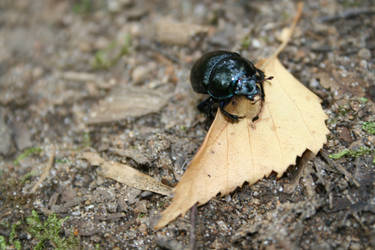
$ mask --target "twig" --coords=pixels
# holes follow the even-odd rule
[[[191,227],[190,228],[190,248],[191,250],[195,250],[196,248],[196,230],[197,210],[197,206],[195,203],[195,205],[191,207],[190,212]]]
[[[353,177],[351,173],[346,170],[341,164],[337,163],[330,158],[329,157],[327,153],[323,150],[321,150],[320,154],[329,165],[334,167],[335,168],[341,173],[342,173],[349,182],[353,183],[356,187],[360,187],[360,185],[358,181]]]
[[[273,55],[273,57],[277,57],[280,52],[285,48],[290,40],[292,35],[293,35],[295,28],[298,22],[302,15],[303,7],[303,2],[299,2],[297,6],[297,13],[294,18],[292,23],[289,29],[288,36],[284,39],[282,43]]]
[[[32,187],[31,192],[32,193],[34,193],[40,185],[47,177],[49,174],[50,170],[52,167],[54,163],[55,156],[56,152],[55,147],[53,144],[51,154],[49,158],[48,162],[40,178],[36,184]]]
[[[284,191],[287,193],[293,193],[296,187],[299,183],[300,178],[302,177],[304,173],[304,169],[306,168],[308,162],[314,157],[311,151],[307,150],[308,151],[305,151],[299,160],[297,164],[298,167],[296,172],[294,176],[288,183],[284,185]]]
[[[361,221],[360,217],[359,217],[357,212],[354,212],[350,214],[353,216],[353,217],[362,228],[365,232],[366,233],[370,232],[369,231],[369,228]]]
[[[319,18],[319,21],[322,22],[331,22],[336,21],[340,19],[347,19],[356,17],[360,15],[374,15],[375,13],[375,9],[350,9],[343,12],[333,16],[327,16]]]
[[[85,82],[91,81],[93,82],[97,81],[97,76],[93,74],[84,72],[73,72],[69,71],[67,72],[63,72],[62,74],[62,78],[66,80],[70,80],[74,81]]]
[[[297,14],[296,14],[290,27],[289,28],[287,36],[284,38],[282,42],[278,48],[270,58],[276,58],[282,50],[286,47],[292,36],[294,32],[296,26],[298,22],[302,15],[303,7],[303,2],[299,2],[297,6]],[[268,62],[273,61],[271,60],[262,60],[257,62],[257,67],[261,68],[265,68]]]

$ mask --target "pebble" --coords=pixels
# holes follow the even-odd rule
[[[358,51],[358,56],[363,59],[369,60],[371,57],[371,51],[365,48],[363,48]]]
[[[148,64],[150,65],[142,65],[135,68],[132,73],[132,77],[134,84],[139,84],[144,82],[150,75],[150,74],[154,67],[152,64]]]
[[[107,210],[112,213],[115,213],[117,211],[118,203],[116,202],[109,202],[105,205],[107,206]]]
[[[260,48],[261,46],[261,44],[259,40],[255,39],[253,39],[252,42],[252,46],[255,48]]]
[[[309,84],[311,88],[318,88],[320,84],[318,80],[317,82],[317,79],[313,78],[311,79]]]
[[[226,226],[225,222],[220,220],[220,221],[217,222],[217,223],[219,227],[222,231],[227,231],[228,229],[227,224]]]
[[[350,250],[358,250],[362,249],[361,244],[357,242],[352,242],[350,246]]]
[[[15,127],[15,140],[17,147],[19,150],[23,150],[27,148],[32,146],[31,134],[27,127],[22,124],[16,124]]]
[[[124,196],[126,197],[124,197],[128,204],[133,204],[138,200],[137,195],[138,197],[141,193],[141,190],[136,189],[134,188],[128,187],[126,191],[127,191],[126,195]]]
[[[146,200],[142,200],[138,202],[137,202],[136,206],[134,210],[135,213],[147,213],[147,202]]]
[[[145,198],[149,197],[153,195],[153,193],[149,191],[143,191],[140,196],[143,198]]]

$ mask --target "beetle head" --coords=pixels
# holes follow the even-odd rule
[[[253,100],[255,95],[257,95],[259,92],[256,85],[256,81],[254,79],[250,78],[242,78],[237,81],[237,83],[236,88],[234,93],[236,94],[234,95],[243,95],[247,97],[248,99]]]

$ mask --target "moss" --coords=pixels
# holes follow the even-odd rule
[[[351,151],[349,149],[345,149],[339,152],[334,154],[330,154],[329,157],[336,160],[337,159],[339,159],[347,155],[349,155],[347,154]]]
[[[5,237],[4,236],[0,236],[0,248],[1,250],[6,249],[15,249],[19,250],[22,249],[20,241],[15,238],[17,238],[16,229],[21,223],[20,221],[16,221],[18,222],[12,224],[11,227],[11,231],[9,235],[9,242],[7,242]]]
[[[29,148],[25,150],[14,160],[14,164],[18,165],[20,162],[21,161],[26,158],[32,155],[36,155],[35,154],[39,155],[42,151],[42,149],[38,147],[31,147],[33,148]]]
[[[82,134],[80,145],[78,145],[75,149],[76,151],[80,151],[92,146],[92,142],[90,134],[90,133],[86,133],[88,132]],[[69,159],[64,159],[66,160],[60,159],[59,163],[68,163],[70,162]]]
[[[31,177],[36,176],[36,171],[31,171],[27,173],[20,179],[20,184],[22,185],[26,183]]]
[[[362,4],[364,3],[360,3],[363,1],[357,0],[341,0],[343,1],[339,1],[339,2],[343,7],[348,8],[358,7]]]
[[[112,42],[107,48],[97,51],[94,57],[94,59],[92,65],[94,69],[108,69],[113,66],[117,64],[117,63],[121,58],[122,57],[130,53],[130,49],[132,44],[132,38],[130,34],[126,34],[123,39],[121,44],[119,44],[115,41]]]
[[[350,111],[349,107],[341,105],[339,106],[337,111],[340,116],[346,116]]]
[[[372,135],[375,135],[375,123],[374,121],[372,122],[364,122],[362,125],[362,129],[368,133]]]
[[[329,157],[336,160],[346,156],[356,158],[364,155],[373,154],[375,153],[375,151],[367,147],[361,147],[357,150],[353,150],[345,149],[339,152],[334,154],[330,154]],[[374,160],[372,161],[375,161],[375,157]]]
[[[146,214],[141,212],[141,213],[138,214],[138,218],[143,218]]]
[[[87,14],[91,12],[93,8],[93,5],[91,0],[79,0],[73,5],[72,9],[74,13],[79,14]]]
[[[82,147],[87,148],[85,147],[90,147],[92,145],[91,138],[89,133],[84,133],[83,136]]]
[[[241,49],[245,50],[249,49],[249,48],[251,44],[251,40],[249,35],[245,36],[247,37],[244,37],[241,43]]]
[[[368,102],[368,98],[362,97],[359,98],[359,99],[361,103],[367,104],[366,103]]]
[[[70,164],[71,163],[69,159],[67,158],[56,158],[55,163],[64,164]]]
[[[49,215],[47,219],[43,222],[39,217],[36,211],[33,210],[31,216],[27,217],[26,220],[28,226],[27,230],[38,242],[34,247],[34,249],[45,249],[45,243],[49,242],[56,249],[75,249],[78,245],[78,239],[72,235],[68,238],[64,238],[60,236],[60,232],[63,224],[68,217],[61,219],[57,218],[56,214]]]

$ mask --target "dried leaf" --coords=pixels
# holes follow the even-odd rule
[[[280,178],[290,165],[295,164],[297,156],[301,156],[307,149],[316,155],[326,141],[326,136],[329,132],[325,124],[327,117],[320,105],[320,99],[304,86],[285,69],[275,56],[265,61],[262,68],[267,76],[274,76],[273,81],[264,83],[265,95],[265,101],[261,107],[260,102],[252,103],[243,97],[231,103],[226,110],[248,116],[236,123],[228,122],[223,116],[221,112],[217,113],[216,117],[201,147],[175,189],[174,198],[170,206],[162,212],[162,216],[155,228],[161,228],[179,215],[184,213],[197,202],[200,206],[219,193],[224,195],[232,191],[246,181],[252,184],[275,171]],[[259,118],[253,123],[252,118],[258,114],[260,108]]]
[[[138,87],[122,86],[117,88],[113,89],[107,98],[101,101],[97,106],[93,108],[86,122],[90,124],[102,123],[115,121],[123,119],[127,117],[136,117],[159,111],[163,107],[166,105],[170,96],[164,88],[162,91]]]
[[[93,165],[97,165],[101,167],[101,174],[105,177],[113,179],[119,182],[127,185],[141,190],[145,190],[157,193],[164,195],[171,196],[172,188],[163,184],[151,177],[127,165],[118,163],[117,162],[107,161],[100,157],[97,153],[90,152],[86,152],[82,154],[82,158],[86,159]]]
[[[204,34],[208,32],[208,27],[193,24],[189,23],[181,23],[171,19],[172,18],[163,18],[158,20],[156,24],[156,38],[159,42],[169,44],[181,45],[185,45],[192,41],[194,37],[200,34]]]

